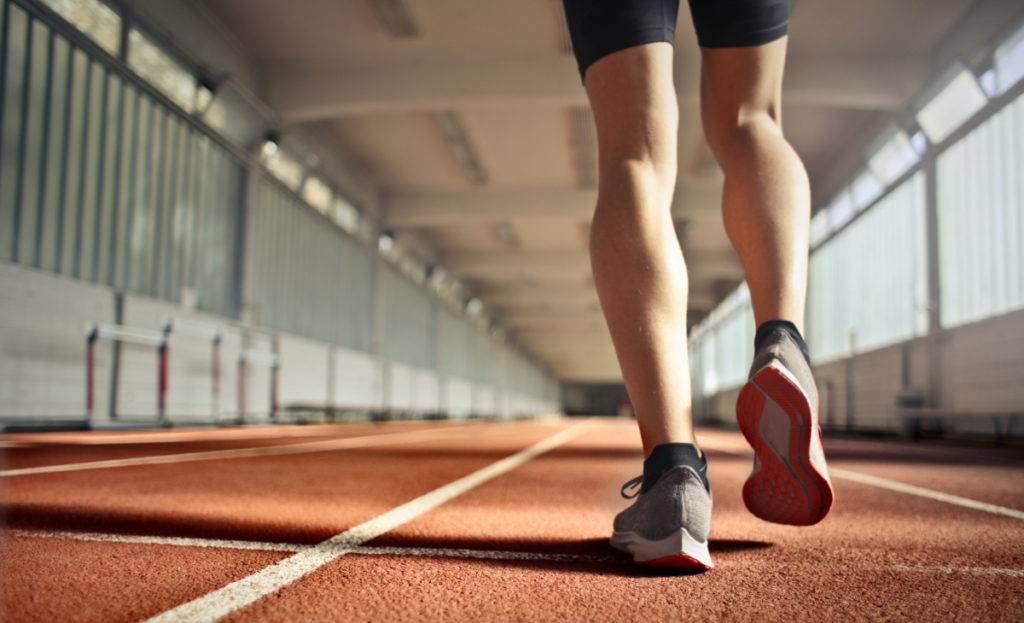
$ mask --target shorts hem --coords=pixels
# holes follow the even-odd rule
[[[735,36],[703,37],[698,37],[698,43],[701,48],[709,48],[753,47],[770,43],[788,35],[788,22],[771,28],[742,34]]]
[[[650,43],[667,42],[674,45],[675,37],[675,28],[658,26],[633,30],[622,33],[618,33],[615,37],[602,40],[601,45],[593,48],[578,57],[577,61],[581,81],[585,82],[586,72],[593,63],[608,55],[621,50]]]

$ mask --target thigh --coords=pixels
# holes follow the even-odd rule
[[[674,176],[678,122],[678,108],[672,74],[673,48],[664,41],[632,47],[614,52],[594,63],[587,73],[586,88],[597,130],[599,163],[603,172],[608,166],[618,166],[625,162],[646,163],[655,166],[661,175]]]
[[[585,79],[588,69],[595,61],[620,50],[649,43],[662,42],[674,43],[679,0],[563,0],[566,18],[581,77]]]
[[[766,116],[781,125],[782,78],[784,70],[787,38],[784,37],[762,45],[743,47],[715,48],[702,48],[701,106],[706,138],[714,151],[734,129],[753,116]]]
[[[786,35],[788,31],[790,0],[689,0],[691,13],[701,48],[723,48],[757,46],[772,42]]]

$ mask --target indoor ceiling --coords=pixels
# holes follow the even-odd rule
[[[432,258],[470,285],[509,333],[564,381],[607,381],[621,379],[593,289],[587,252],[588,222],[595,199],[596,157],[592,121],[568,42],[560,0],[482,1],[478,0],[203,0],[234,34],[260,67],[263,97],[277,113],[284,131],[303,124],[331,138],[382,196],[384,226],[432,251]],[[793,9],[784,112],[785,130],[810,171],[816,206],[826,201],[850,171],[846,163],[921,87],[934,70],[934,52],[980,0],[797,0]],[[684,1],[679,20],[675,76],[681,104],[679,179],[673,211],[690,272],[690,323],[698,321],[743,279],[725,235],[718,212],[721,176],[704,143],[698,112],[699,53]]]

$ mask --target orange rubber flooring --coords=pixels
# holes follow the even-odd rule
[[[4,621],[409,621],[999,620],[1024,621],[1024,457],[1020,450],[861,439],[825,439],[837,496],[832,513],[817,527],[796,528],[765,523],[748,514],[739,495],[753,456],[738,432],[700,429],[698,439],[709,457],[714,506],[710,548],[717,567],[702,575],[681,575],[639,568],[607,544],[612,517],[629,503],[619,497],[619,485],[640,472],[639,436],[630,420],[595,419],[524,422],[424,422],[0,435],[0,503],[4,517],[0,540],[0,618]]]

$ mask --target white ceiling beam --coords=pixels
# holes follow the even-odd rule
[[[585,106],[587,101],[572,57],[466,63],[427,62],[357,69],[290,64],[269,64],[266,71],[267,99],[285,124],[299,123],[381,112],[437,110],[517,105]],[[893,58],[792,58],[788,64],[784,99],[788,104],[861,109],[892,109],[903,105],[909,95],[907,88],[927,65],[919,59]],[[699,86],[692,81],[678,86],[680,97],[688,102],[698,98]]]

